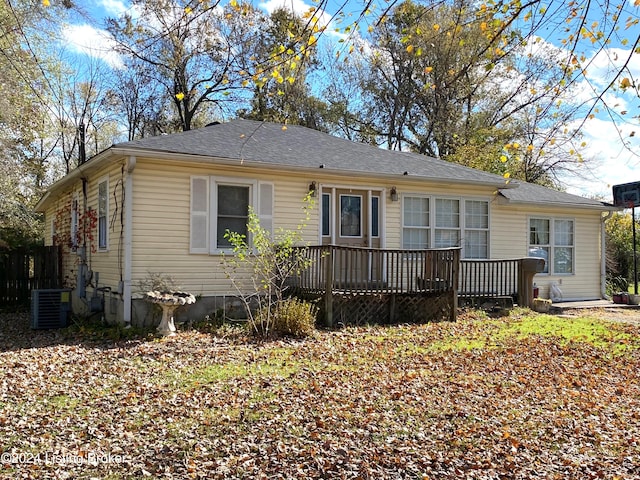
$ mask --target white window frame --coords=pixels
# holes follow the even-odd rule
[[[539,274],[545,275],[568,276],[572,276],[576,274],[575,269],[576,265],[575,261],[576,243],[576,222],[575,218],[565,217],[541,216],[530,216],[527,221],[527,255],[530,256],[531,249],[537,247],[548,247],[548,258],[546,259],[545,271]],[[543,220],[549,222],[549,244],[531,244],[531,220]],[[564,245],[556,244],[555,238],[556,228],[556,222],[567,221],[572,223],[572,230],[571,232],[573,243],[572,245]],[[571,250],[571,258],[572,272],[556,272],[555,264],[556,250],[560,248],[567,248]]]
[[[219,247],[217,243],[218,229],[218,186],[224,186],[248,188],[248,207],[251,206],[257,213],[257,208],[255,199],[256,195],[255,192],[257,188],[257,182],[253,181],[246,181],[243,179],[235,179],[214,177],[211,181],[210,212],[211,212],[210,223],[210,253],[214,254],[221,253],[230,253],[233,248],[229,246]],[[250,234],[247,232],[246,243],[251,244]]]
[[[428,244],[425,248],[436,248],[435,238],[437,230],[454,230],[459,232],[458,234],[462,258],[466,258],[466,232],[473,231],[483,231],[487,233],[487,246],[486,259],[491,258],[490,246],[491,202],[485,197],[459,197],[436,195],[413,194],[408,193],[402,195],[401,217],[402,217],[402,244],[404,249],[405,242],[404,237],[406,229],[420,229],[427,230]],[[413,198],[428,199],[429,205],[429,211],[428,226],[421,226],[405,225],[405,206],[407,198]],[[452,200],[458,202],[458,227],[439,227],[436,225],[438,200]],[[487,228],[466,227],[466,201],[481,202],[487,204]]]
[[[97,248],[97,252],[105,252],[109,250],[109,190],[109,177],[105,176],[98,180],[97,193]],[[101,207],[100,192],[102,184],[106,185],[106,198],[104,211],[104,226],[101,227],[100,219],[103,215],[101,215]],[[104,244],[101,243],[102,238],[101,233],[101,229],[104,228]]]
[[[461,198],[462,212],[462,236],[461,241],[463,248],[463,258],[474,259],[486,259],[490,258],[490,214],[491,210],[489,201],[485,199],[475,198]],[[467,225],[467,202],[477,202],[486,204],[487,208],[487,227],[471,227]],[[467,232],[486,232],[486,257],[469,256],[468,253],[469,248],[467,246]]]
[[[462,204],[462,199],[455,197],[433,196],[433,207],[430,213],[432,216],[432,222],[433,227],[432,232],[433,237],[430,243],[435,248],[440,248],[461,247],[462,239],[462,231],[463,219],[461,218],[463,215]],[[438,224],[438,201],[457,202],[458,211],[457,212],[457,226],[442,226]],[[438,246],[436,242],[437,232],[457,232],[457,245]]]
[[[402,235],[401,244],[403,249],[413,249],[405,247],[405,230],[427,230],[427,238],[428,244],[422,248],[430,248],[433,242],[432,233],[432,226],[433,222],[432,213],[433,208],[432,197],[428,195],[416,194],[407,194],[401,196],[401,223]],[[405,225],[405,211],[406,203],[408,198],[426,199],[428,202],[428,208],[427,225]]]
[[[260,181],[256,179],[236,177],[202,176],[190,176],[190,182],[191,193],[190,198],[190,211],[191,219],[189,237],[190,253],[215,255],[232,253],[233,248],[219,248],[217,242],[218,206],[217,202],[219,185],[249,187],[249,204],[259,217],[263,228],[272,233],[274,229],[275,193],[274,183]],[[205,194],[207,198],[205,200],[206,210],[194,210],[194,193],[193,186],[194,180],[205,180],[207,186]],[[200,241],[194,242],[193,227],[195,221],[204,221],[206,225],[206,238],[204,242]],[[247,238],[248,243],[251,244],[251,238]],[[265,205],[268,201],[269,205]]]

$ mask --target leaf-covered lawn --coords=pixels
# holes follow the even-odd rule
[[[260,344],[188,330],[170,338],[146,338],[115,342],[62,332],[29,330],[26,316],[0,314],[0,424],[1,478],[298,478],[537,479],[640,478],[640,328],[636,325],[518,313],[509,318],[489,319],[467,314],[455,323],[361,328],[319,333],[313,338],[301,341],[274,341]]]

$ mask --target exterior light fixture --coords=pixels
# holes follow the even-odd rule
[[[315,180],[314,182],[313,180],[309,185],[308,188],[309,193],[311,197],[316,197],[316,189],[317,189]]]
[[[394,187],[396,186],[392,187],[390,191],[390,195],[391,201],[395,202],[398,201],[398,195],[396,187]]]

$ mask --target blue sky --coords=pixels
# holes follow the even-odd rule
[[[585,178],[567,177],[562,179],[569,192],[585,196],[601,196],[606,199],[610,199],[612,185],[640,180],[640,101],[633,93],[611,90],[606,96],[607,104],[620,114],[613,119],[601,112],[580,127],[587,146],[583,149],[584,157],[590,160],[590,172],[584,169]],[[607,48],[598,52],[589,42],[583,44],[588,63],[587,76],[589,83],[582,81],[573,91],[577,99],[582,95],[590,96],[591,84],[601,89],[610,81],[612,72],[617,71],[629,55],[631,45],[640,34],[640,27],[636,26],[628,30],[622,30],[619,38],[615,39]],[[81,20],[65,26],[63,33],[67,48],[72,52],[101,59],[116,68],[120,65],[119,57],[112,51],[108,34]],[[131,8],[129,2],[122,0],[87,0],[85,7],[91,15],[98,19],[108,16],[116,16]],[[269,0],[259,4],[269,11],[282,4],[299,12],[306,11],[313,3],[302,0]],[[640,79],[640,54],[634,54],[628,67],[633,78]],[[562,48],[561,39],[566,35],[560,30],[546,34],[545,41]],[[634,0],[627,0],[624,16],[640,17],[640,7],[634,6]],[[629,46],[622,45],[621,40],[624,36],[630,40]],[[353,6],[359,6],[361,2],[353,2]],[[574,124],[581,123],[581,119]]]

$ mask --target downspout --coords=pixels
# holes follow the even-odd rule
[[[123,296],[123,319],[126,327],[131,326],[132,314],[132,258],[133,202],[133,174],[136,164],[136,157],[130,156],[127,161],[126,166],[127,175],[125,181],[124,221],[124,263]]]
[[[606,237],[605,222],[613,215],[613,211],[608,211],[607,215],[601,218],[601,233],[600,231],[601,238],[601,272],[600,276],[601,284],[601,298],[609,300],[609,298],[606,293]]]

